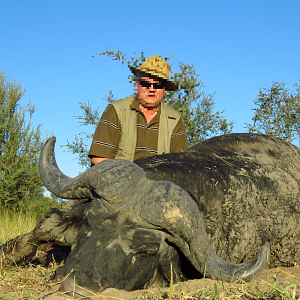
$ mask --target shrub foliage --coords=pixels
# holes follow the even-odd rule
[[[259,94],[254,101],[256,108],[254,109],[254,116],[252,117],[253,125],[247,123],[246,126],[250,132],[261,133],[281,138],[290,142],[300,137],[300,86],[297,84],[293,84],[297,91],[289,91],[285,86],[285,82],[277,82],[273,81],[271,88],[259,89]]]
[[[43,197],[43,188],[38,169],[38,160],[42,142],[41,138],[40,125],[35,129],[32,128],[31,122],[35,107],[29,102],[24,106],[20,106],[20,101],[24,95],[25,91],[20,84],[13,80],[6,77],[4,72],[0,72],[0,107],[1,111],[0,118],[0,207],[5,208],[23,209],[31,202]]]

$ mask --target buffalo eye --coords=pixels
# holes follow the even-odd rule
[[[135,256],[138,257],[145,257],[151,255],[156,255],[159,249],[159,246],[157,245],[150,245],[152,246],[144,247],[140,248],[136,253]]]
[[[145,251],[138,253],[136,255],[137,258],[141,257],[145,257],[149,255],[149,253]]]

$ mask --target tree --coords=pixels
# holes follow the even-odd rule
[[[180,71],[175,73],[172,78],[180,87],[178,91],[168,92],[164,101],[180,112],[185,123],[188,136],[189,146],[193,145],[215,135],[226,134],[232,131],[233,126],[233,122],[228,122],[222,115],[224,111],[218,111],[214,112],[215,104],[213,95],[207,94],[202,90],[204,86],[202,80],[199,79],[195,71],[194,65],[187,65],[180,62],[179,67]],[[90,161],[87,156],[88,148],[90,146],[85,143],[90,140],[93,134],[82,132],[76,136],[74,141],[65,145],[73,154],[79,155],[79,164],[86,167],[90,167]],[[90,103],[80,103],[80,107],[83,111],[83,115],[75,117],[79,120],[80,125],[91,126],[95,129],[99,121],[100,117],[97,109],[93,109]],[[132,56],[128,59],[119,49],[117,52],[107,50],[96,55],[111,57],[114,60],[120,61],[124,64],[131,65],[137,67],[146,59],[143,52],[139,55]],[[109,91],[109,95],[104,98],[107,102],[114,101],[113,91]],[[171,59],[167,56],[164,60],[168,61]],[[129,80],[133,80],[133,75],[130,75]]]
[[[173,107],[180,112],[184,121],[188,135],[189,146],[196,144],[214,136],[230,133],[233,128],[233,122],[228,122],[224,116],[222,116],[225,110],[214,112],[215,108],[214,93],[213,95],[205,93],[202,89],[204,88],[203,82],[199,78],[195,71],[194,65],[186,65],[182,63],[179,65],[180,71],[174,75],[173,80],[178,83],[180,89],[177,91],[168,93],[166,101]]]
[[[31,121],[35,108],[30,102],[26,105],[22,107],[19,103],[24,95],[25,91],[20,84],[6,77],[4,72],[0,72],[0,107],[1,111],[0,118],[0,207],[5,208],[12,208],[20,210],[24,209],[27,204],[43,196],[43,188],[38,169],[39,154],[41,147],[41,138],[40,125],[35,129],[32,128]]]
[[[99,112],[99,108],[94,109],[90,103],[83,103],[79,102],[81,108],[83,112],[83,116],[76,116],[75,118],[79,120],[79,126],[86,126],[94,128],[89,132],[84,132],[86,131],[81,132],[77,135],[75,135],[75,141],[71,142],[67,141],[67,145],[63,145],[63,147],[67,147],[68,151],[69,151],[78,156],[78,164],[83,167],[88,168],[91,166],[91,162],[87,155],[88,153],[88,146],[86,143],[92,139],[95,130],[99,122],[100,118]],[[111,97],[113,97],[112,93],[110,90]]]
[[[294,86],[298,89],[290,93],[288,89],[285,88],[285,82],[273,82],[271,88],[259,89],[259,94],[253,102],[259,107],[254,109],[255,112],[252,118],[254,125],[246,124],[249,132],[263,133],[267,135],[278,137],[291,142],[297,137],[299,138],[300,134],[300,96],[299,85],[295,84]]]

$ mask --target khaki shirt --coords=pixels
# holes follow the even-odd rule
[[[120,121],[113,105],[109,105],[104,112],[97,127],[88,156],[91,158],[94,156],[111,158],[115,157],[119,144],[120,139],[121,127]],[[144,157],[157,155],[158,138],[160,114],[160,109],[154,118],[147,124],[146,118],[140,110],[138,101],[137,100],[132,103],[130,108],[136,111],[137,115],[136,127],[137,131],[137,141],[135,151],[134,160]],[[180,118],[173,131],[171,139],[171,146],[170,148],[172,153],[186,151],[188,147],[187,136],[184,123],[181,118]]]

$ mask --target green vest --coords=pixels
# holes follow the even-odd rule
[[[137,135],[136,124],[137,114],[135,110],[131,110],[130,107],[133,101],[135,101],[135,96],[133,95],[124,99],[118,100],[111,103],[114,107],[120,120],[121,126],[121,133],[119,145],[115,158],[118,159],[123,159],[133,161],[137,139]],[[157,150],[158,154],[170,153],[171,136],[175,127],[177,123],[181,117],[180,113],[175,110],[166,104],[161,103],[161,108],[159,124],[158,144],[158,148]]]

